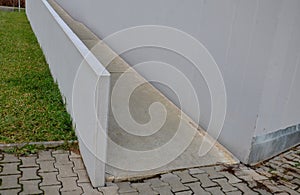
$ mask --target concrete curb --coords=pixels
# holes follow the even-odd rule
[[[4,6],[0,6],[0,11],[8,11],[8,12],[12,11],[10,12],[14,11],[18,11],[20,9],[18,7],[14,7]],[[25,8],[20,8],[21,11],[25,11]]]
[[[21,148],[27,145],[29,145],[44,146],[46,148],[52,148],[60,146],[66,143],[71,144],[78,144],[78,142],[77,140],[74,140],[70,141],[55,141],[41,142],[37,142],[21,143],[5,144],[0,144],[0,150],[10,149],[15,148]]]

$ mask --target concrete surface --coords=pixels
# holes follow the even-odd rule
[[[141,25],[161,25],[179,29],[193,36],[207,48],[217,63],[223,76],[227,94],[227,113],[224,127],[219,141],[243,162],[248,163],[252,142],[252,138],[274,132],[295,125],[299,124],[300,112],[299,106],[300,90],[300,59],[299,55],[300,51],[300,0],[255,0],[251,1],[241,0],[192,0],[188,1],[160,0],[143,1],[139,0],[84,0],[56,0],[75,19],[82,22],[98,36],[103,39],[112,34],[124,29]],[[199,98],[201,111],[200,125],[207,129],[211,114],[211,96],[203,76],[196,70],[195,65],[176,53],[165,49],[146,47],[126,52],[123,57],[131,65],[151,60],[169,63],[189,78]],[[150,72],[141,70],[139,71],[146,79],[150,80],[155,76],[166,77],[175,80],[177,75],[172,72],[163,72],[159,69],[155,69]],[[170,89],[163,85],[155,85],[169,98],[178,105],[178,101]],[[192,116],[192,109],[194,101],[184,105],[179,106],[197,122],[196,116]],[[190,91],[178,90],[178,96],[189,100]],[[117,43],[111,48],[118,47]],[[181,88],[186,88],[182,83]],[[270,153],[267,157],[275,153]]]
[[[212,165],[219,163],[225,163],[230,164],[238,162],[227,150],[217,143],[205,156],[201,157],[198,154],[200,146],[203,142],[205,132],[194,124],[194,122],[183,113],[171,102],[136,72],[130,68],[128,64],[118,56],[83,25],[75,21],[69,16],[53,1],[49,1],[54,8],[75,33],[86,45],[111,74],[111,90],[115,89],[116,82],[121,77],[128,77],[122,84],[125,86],[117,91],[118,98],[115,102],[112,96],[111,103],[108,128],[108,147],[106,172],[114,178],[118,178],[120,180],[124,180],[132,178],[143,178],[174,170],[199,166]],[[153,102],[162,104],[165,108],[166,118],[163,125],[157,132],[147,136],[139,136],[133,135],[127,132],[118,124],[115,116],[112,112],[112,109],[118,109],[118,113],[122,119],[127,118],[127,113],[120,113],[129,106],[130,112],[134,120],[142,124],[147,123],[150,118],[148,111],[150,106]],[[154,155],[144,156],[142,152],[157,149],[174,140],[177,142],[165,153],[157,151]],[[126,87],[136,83],[142,84],[134,90],[130,97],[130,103],[126,99]],[[162,116],[158,109],[155,109],[151,117],[160,119]],[[141,155],[130,156],[130,151],[127,154],[125,150],[141,151]],[[130,126],[131,120],[125,120],[126,125]],[[121,151],[120,147],[126,149]],[[157,163],[157,166],[151,165]]]

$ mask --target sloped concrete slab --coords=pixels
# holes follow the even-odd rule
[[[208,153],[201,157],[198,155],[205,133],[202,129],[197,128],[193,121],[186,116],[172,103],[153,87],[148,82],[136,88],[131,95],[129,105],[130,113],[137,122],[144,124],[151,120],[149,114],[149,108],[152,103],[160,102],[166,110],[166,118],[162,127],[155,133],[149,136],[136,136],[129,133],[120,126],[110,110],[108,133],[110,140],[108,142],[108,155],[106,172],[114,176],[114,180],[119,180],[136,179],[148,177],[158,174],[180,169],[217,164],[220,163],[231,164],[239,162],[230,153],[217,142]],[[126,150],[137,151],[143,151],[158,150],[152,153],[153,156],[145,156],[141,157],[136,155],[130,156],[124,155],[124,151],[114,145],[116,144]],[[164,147],[165,144],[171,142],[180,132],[179,128],[182,128],[182,135],[179,136],[181,140],[177,140],[174,146],[169,148],[170,156],[163,152],[161,154],[159,148]],[[162,166],[150,170],[136,171],[131,171],[136,168],[139,169],[145,166],[145,170],[150,167],[153,159],[162,162],[167,162],[169,158],[173,160],[166,164],[161,164]],[[133,80],[137,80],[142,79],[135,73],[113,73],[111,83],[113,86],[120,76],[126,74],[131,74],[130,77]],[[183,148],[187,146],[186,150],[181,151],[179,147]],[[122,98],[122,90],[118,98]],[[126,97],[120,102],[126,102]],[[154,115],[159,115],[159,112],[154,112]],[[112,108],[116,106],[112,101]],[[185,140],[190,142],[188,146]],[[178,153],[172,153],[176,150]],[[131,83],[135,81],[128,81]],[[160,163],[153,163],[158,165]],[[174,159],[171,158],[172,154]],[[122,167],[126,169],[121,169]]]
[[[201,157],[198,155],[200,147],[204,140],[205,131],[200,128],[188,117],[155,88],[129,66],[123,59],[118,56],[105,44],[83,25],[74,20],[59,7],[55,2],[51,0],[50,2],[57,12],[62,15],[65,21],[93,53],[96,57],[107,69],[111,75],[111,89],[112,99],[110,111],[108,130],[108,146],[106,172],[116,180],[129,180],[148,177],[158,174],[180,169],[211,165],[219,163],[233,164],[239,162],[236,158],[222,146],[217,141],[208,153]],[[129,118],[128,114],[139,124],[146,124],[154,118],[159,120],[163,118],[164,122],[158,130],[153,132],[149,128],[149,135],[145,136],[131,134],[124,126],[130,126],[131,121],[129,120],[124,124],[120,124],[119,118]],[[130,96],[129,102],[126,95],[128,87],[120,88],[117,95],[117,99],[114,103],[114,95],[113,91],[116,87],[118,81],[124,77],[127,79],[122,80],[122,86],[138,85]],[[155,106],[151,108],[154,104],[163,106],[163,111]],[[157,128],[158,124],[152,123],[153,129]],[[125,112],[128,106],[130,113]],[[117,114],[112,111],[117,109]],[[150,116],[150,110],[152,115]],[[144,129],[139,130],[144,131]]]

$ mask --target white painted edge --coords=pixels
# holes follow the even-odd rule
[[[77,140],[73,140],[67,141],[62,140],[60,141],[52,141],[36,142],[30,142],[20,143],[4,144],[0,144],[0,150],[10,149],[15,148],[21,148],[27,145],[31,145],[44,146],[47,150],[47,148],[56,147],[60,146],[66,143],[71,144],[78,144],[78,142]]]
[[[110,74],[102,64],[97,59],[92,52],[90,52],[88,48],[85,45],[70,28],[62,19],[47,1],[48,0],[42,0],[42,1],[47,9],[48,9],[50,13],[61,28],[74,45],[76,48],[88,63],[97,76],[110,76]]]

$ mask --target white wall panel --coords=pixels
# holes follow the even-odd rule
[[[55,12],[46,0],[26,0],[26,12],[33,30],[40,44],[45,55],[53,77],[57,81],[61,92],[66,101],[67,110],[71,114],[76,130],[76,134],[78,137],[81,153],[91,181],[94,186],[104,185],[105,179],[106,142],[108,108],[109,102],[109,85],[110,75],[95,57]]]
[[[299,103],[296,99],[300,92],[297,87],[298,77],[294,74],[298,66],[297,61],[300,52],[299,43],[299,6],[300,2],[296,0],[287,1],[281,0],[191,0],[187,1],[161,0],[144,1],[138,0],[88,0],[84,1],[76,0],[57,0],[73,17],[87,25],[92,31],[102,38],[125,28],[141,25],[164,25],[177,28],[190,34],[204,44],[215,59],[223,75],[227,92],[228,107],[224,127],[219,140],[225,146],[241,160],[247,162],[251,147],[252,138],[258,135],[267,134],[300,122]],[[126,61],[133,65],[139,62],[146,61],[152,58],[168,62],[188,76],[190,80],[194,85],[200,101],[201,111],[200,125],[207,127],[210,116],[210,95],[202,76],[187,62],[167,52],[154,51],[150,49],[143,49],[138,51],[133,51],[123,55]],[[176,98],[172,92],[162,86],[156,85],[163,93],[176,103]],[[194,102],[190,104],[181,108],[188,114]],[[140,73],[147,78],[151,80],[151,75],[145,72]],[[190,94],[182,90],[181,95]],[[173,77],[166,72],[167,77]]]

